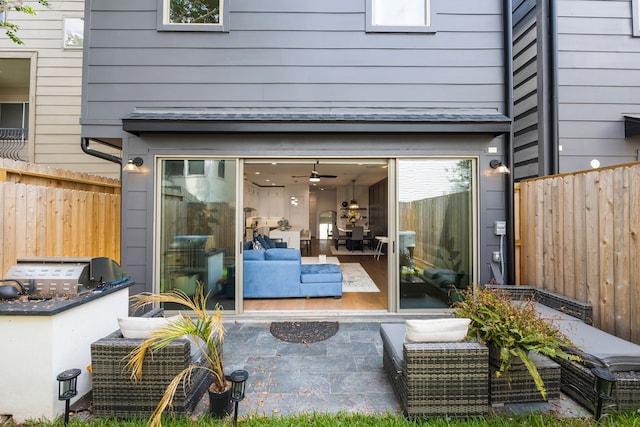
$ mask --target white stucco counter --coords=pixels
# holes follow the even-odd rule
[[[57,375],[68,369],[77,368],[82,370],[77,382],[78,392],[71,404],[91,390],[91,374],[87,369],[91,363],[90,344],[119,328],[117,318],[128,316],[129,306],[129,288],[134,282],[130,282],[103,291],[91,292],[78,296],[36,301],[25,299],[9,301],[0,301],[0,385],[0,414],[13,417],[14,421],[20,423],[28,419],[45,419],[52,420],[64,413],[65,403],[58,400],[58,386]]]

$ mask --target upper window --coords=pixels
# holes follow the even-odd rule
[[[435,15],[433,8],[432,0],[367,0],[366,4],[367,16],[367,31],[372,32],[435,32],[433,20]]]
[[[84,22],[83,18],[64,18],[64,49],[81,49],[83,46]]]
[[[158,16],[159,29],[164,30],[191,31],[227,31],[226,27],[228,19],[227,6],[228,0],[159,0],[159,8],[162,12]]]

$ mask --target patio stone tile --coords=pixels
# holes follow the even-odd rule
[[[346,355],[352,356],[357,354],[360,355],[374,355],[378,354],[375,344],[372,342],[350,342],[335,346],[332,346],[327,349],[327,357],[331,358],[334,357],[338,357]]]
[[[331,393],[357,393],[365,390],[369,393],[375,394],[392,392],[392,388],[386,379],[384,371],[380,368],[379,372],[360,372],[338,373],[333,373],[330,375],[331,389]]]
[[[359,372],[377,372],[383,369],[382,364],[381,356],[376,354],[377,355],[371,355],[359,356],[361,355],[354,356],[354,360],[356,365],[356,370]]]
[[[269,386],[269,393],[280,393],[295,392],[299,394],[307,394],[312,392],[327,393],[331,393],[330,375],[325,373],[317,373],[313,374],[305,373],[299,373],[295,375],[288,374],[276,375],[272,375],[273,380]]]
[[[357,370],[356,362],[353,357],[349,357],[341,359],[338,361],[334,359],[326,357],[310,356],[306,357],[303,357],[300,363],[304,366],[304,370],[309,373],[322,372],[351,372]]]

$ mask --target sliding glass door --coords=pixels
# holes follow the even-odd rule
[[[190,295],[194,294],[199,283],[209,295],[208,306],[212,308],[216,303],[220,303],[228,310],[235,310],[235,283],[236,267],[235,263],[236,199],[236,161],[224,159],[179,158],[159,160],[160,177],[159,243],[159,291],[179,289]],[[168,309],[175,309],[180,307],[164,307]]]
[[[448,307],[460,297],[460,292],[469,287],[473,273],[473,169],[473,161],[469,159],[458,160],[436,159],[410,159],[398,161],[398,262],[400,301],[400,309],[424,309]]]

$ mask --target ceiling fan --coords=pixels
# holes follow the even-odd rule
[[[320,178],[337,178],[337,176],[335,175],[327,175],[321,174],[317,171],[316,166],[320,162],[316,162],[313,167],[313,169],[309,177],[309,181],[316,182],[320,181]],[[292,178],[303,178],[307,176],[305,176],[292,176]]]

